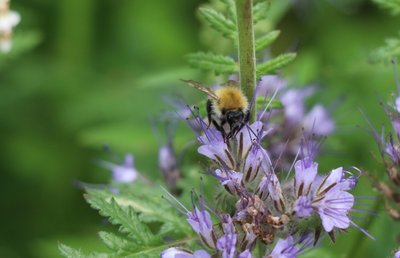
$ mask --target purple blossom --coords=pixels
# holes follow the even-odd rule
[[[297,247],[292,236],[289,236],[285,239],[280,239],[275,246],[272,252],[269,256],[266,257],[270,258],[296,258],[301,249]]]
[[[225,186],[228,191],[233,194],[236,193],[238,189],[242,188],[241,185],[243,174],[238,172],[226,170],[222,170],[218,169],[215,172],[216,177],[217,177],[223,186]]]
[[[231,217],[229,214],[225,214],[221,216],[221,221],[224,234],[233,234],[235,233],[235,229],[232,218]]]
[[[400,250],[398,251],[394,254],[394,258],[400,258]]]
[[[249,127],[243,127],[238,133],[237,132],[236,139],[239,145],[238,148],[238,157],[244,160],[247,156],[252,147],[256,143],[260,143],[261,141],[268,133],[263,127],[264,127],[262,122],[260,121],[255,121],[255,122],[248,126]]]
[[[248,250],[247,250],[243,251],[243,252],[239,254],[237,258],[251,258],[252,256],[250,251]]]
[[[285,109],[284,108],[285,117],[288,123],[293,125],[294,124],[299,124],[302,120],[304,116],[305,112],[305,110],[304,99],[312,94],[315,91],[311,88],[308,88],[304,89],[290,89],[285,92],[281,97],[280,99]]]
[[[176,183],[180,176],[180,172],[178,166],[175,154],[173,147],[172,142],[169,142],[161,147],[159,150],[159,158],[158,156],[159,167],[170,190],[175,190],[176,186]]]
[[[318,164],[314,162],[307,157],[301,160],[298,160],[295,164],[295,195],[297,196],[306,195],[310,194],[311,186],[317,174]]]
[[[262,76],[257,88],[257,93],[255,93],[259,96],[266,96],[280,89],[283,89],[287,87],[287,80],[285,80],[278,76],[274,75],[265,75],[267,76]]]
[[[397,98],[396,96],[395,103],[394,107],[397,112],[400,113],[400,96],[398,96]]]
[[[112,172],[112,177],[115,182],[122,183],[130,183],[134,181],[138,178],[139,174],[139,173],[134,166],[134,158],[132,154],[127,154],[125,157],[124,163],[120,165],[117,165],[113,163],[105,161],[100,161],[100,165],[111,170]]]
[[[330,174],[324,177],[317,176],[317,171],[318,163],[305,162],[303,159],[296,162],[295,169],[295,194],[299,197],[294,204],[294,210],[299,217],[310,216],[312,211],[317,212],[321,218],[324,229],[328,232],[332,231],[334,227],[344,229],[349,227],[351,223],[349,216],[349,214],[354,204],[354,196],[346,191],[352,189],[356,183],[355,177],[351,176],[345,179],[342,167],[332,170]],[[312,165],[306,166],[307,163]]]
[[[217,248],[221,253],[222,251],[222,258],[234,258],[236,247],[235,247],[237,239],[237,235],[235,234],[226,234],[217,240]]]
[[[313,209],[311,205],[311,201],[308,197],[304,196],[301,196],[295,201],[293,210],[295,211],[297,216],[300,217],[306,217],[310,216],[313,211]]]
[[[328,191],[325,195],[321,200],[314,200],[313,206],[317,208],[322,221],[323,226],[325,231],[328,232],[332,231],[334,227],[344,229],[349,227],[351,222],[348,214],[353,206],[354,204],[354,196],[347,192],[337,189]]]
[[[333,132],[335,128],[335,124],[333,120],[331,118],[326,109],[321,105],[315,105],[308,113],[304,118],[302,122],[302,125],[305,131],[309,133],[314,133],[318,135],[328,135]]]
[[[164,191],[179,205],[175,205],[175,204],[169,200],[163,197],[167,201],[181,213],[187,216],[187,221],[191,226],[194,231],[199,235],[204,244],[211,248],[215,248],[215,238],[213,230],[213,226],[209,212],[205,208],[204,201],[202,197],[200,198],[199,203],[200,209],[194,203],[194,199],[199,197],[193,192],[192,199],[193,207],[193,211],[190,211],[170,193],[164,189]]]
[[[233,157],[229,151],[227,144],[224,142],[213,142],[215,143],[200,146],[198,149],[198,152],[203,155],[217,162],[222,167],[227,168],[231,170],[235,170],[235,161]]]
[[[354,196],[344,190],[348,190],[348,185],[343,177],[343,170],[341,167],[331,171],[329,175],[323,178],[321,183],[317,187],[313,197],[312,204],[320,216],[324,229],[328,232],[332,231],[334,227],[344,229],[349,227],[350,223],[349,213],[354,204]]]
[[[204,250],[198,250],[193,253],[179,248],[173,247],[172,247],[163,251],[160,255],[161,258],[211,258],[211,256]]]
[[[264,157],[262,151],[258,146],[254,145],[253,146],[249,152],[246,159],[245,158],[242,172],[243,171],[244,182],[251,182],[256,178],[259,173]]]
[[[275,174],[276,173],[271,173],[271,174],[264,176],[261,181],[256,191],[257,194],[263,199],[267,198],[268,195],[272,200],[276,209],[281,212],[283,213],[285,209],[284,200],[279,180]]]
[[[195,206],[193,211],[186,214],[188,217],[187,222],[191,225],[193,230],[200,235],[205,244],[211,248],[215,248],[215,244],[213,238],[213,231],[211,218],[209,213],[204,209],[201,210],[196,207]]]

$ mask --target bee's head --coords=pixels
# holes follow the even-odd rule
[[[231,133],[234,134],[241,129],[245,122],[245,115],[242,110],[230,110],[226,112],[226,117],[228,124],[229,124]]]

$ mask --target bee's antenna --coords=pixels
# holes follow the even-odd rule
[[[259,115],[257,120],[259,120],[263,117],[265,113],[268,109],[270,106],[272,102],[275,98],[277,94],[280,89],[279,86],[275,91],[268,103],[264,109],[260,114],[261,115]]]

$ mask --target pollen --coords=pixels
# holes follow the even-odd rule
[[[241,90],[235,87],[224,87],[215,91],[216,95],[220,98],[217,102],[217,105],[220,110],[240,109],[238,108],[246,109],[248,105],[248,102],[246,98],[241,91]]]

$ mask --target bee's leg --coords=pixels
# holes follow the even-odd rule
[[[211,125],[211,123],[213,123],[215,127],[216,122],[215,124],[215,122],[212,118],[212,103],[210,99],[208,99],[206,104],[206,108],[208,121],[208,129]]]
[[[212,121],[212,123],[216,129],[220,132],[221,132],[222,136],[225,137],[225,132],[223,128],[223,124],[219,125],[214,119],[210,120]]]
[[[224,119],[221,119],[221,124],[218,129],[221,133],[225,141],[229,138],[230,133],[226,134],[224,127],[224,125],[228,122]]]

